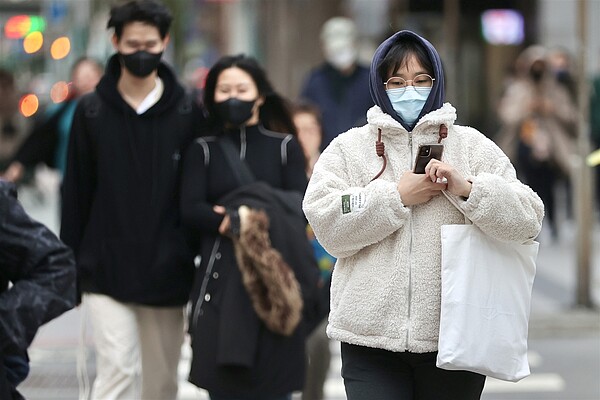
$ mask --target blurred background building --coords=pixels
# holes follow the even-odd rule
[[[188,84],[201,87],[204,74],[216,59],[223,54],[244,52],[256,56],[266,68],[276,88],[285,95],[295,98],[309,69],[318,64],[322,58],[319,37],[320,27],[328,19],[339,14],[356,20],[360,37],[360,57],[366,64],[380,41],[399,29],[411,29],[427,37],[442,53],[448,76],[448,100],[462,110],[460,123],[476,126],[493,136],[496,126],[494,107],[516,57],[523,48],[534,43],[566,49],[574,57],[578,52],[577,27],[577,1],[562,0],[371,0],[165,0],[175,15],[170,52],[167,57]],[[112,51],[105,27],[110,6],[121,1],[93,0],[0,0],[0,66],[14,71],[21,91],[37,95],[39,107],[51,101],[54,86],[54,101],[60,100],[64,94],[56,84],[68,79],[70,65],[80,56],[86,55],[105,60]],[[600,1],[588,1],[589,29],[587,51],[590,74],[600,69],[600,26],[591,20],[600,16]]]

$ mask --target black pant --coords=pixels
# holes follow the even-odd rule
[[[480,399],[485,381],[485,376],[467,371],[449,371],[440,369],[436,367],[437,352],[422,353],[395,352],[341,343],[342,365],[342,375],[348,400],[473,400]]]

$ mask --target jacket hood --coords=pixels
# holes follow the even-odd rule
[[[114,54],[109,60],[106,68],[106,72],[100,81],[96,89],[99,95],[104,99],[106,104],[125,110],[131,110],[131,108],[123,99],[121,95],[118,91],[117,86],[121,73],[121,65],[118,54]],[[161,61],[158,68],[158,75],[164,83],[164,91],[158,102],[143,114],[150,115],[158,115],[169,109],[176,104],[183,94],[184,89],[178,82],[174,73],[168,65]]]
[[[374,55],[370,68],[370,92],[374,102],[384,112],[400,123],[407,131],[411,131],[414,126],[422,116],[443,106],[445,95],[444,71],[440,57],[437,51],[430,42],[413,32],[405,30],[396,33],[383,42],[377,49]],[[420,114],[415,123],[411,126],[405,123],[396,113],[386,93],[383,83],[385,81],[384,77],[380,76],[377,70],[379,65],[383,60],[391,48],[397,43],[407,37],[411,37],[417,40],[426,50],[434,69],[434,76],[435,80],[429,96]]]
[[[521,77],[525,77],[529,76],[532,65],[537,61],[542,61],[545,65],[547,62],[547,50],[543,46],[539,45],[531,45],[525,49],[520,53],[515,61],[515,71],[517,75]]]

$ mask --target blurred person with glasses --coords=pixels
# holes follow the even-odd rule
[[[342,375],[348,400],[389,400],[418,398],[423,400],[480,399],[486,377],[471,372],[442,370],[436,367],[439,333],[441,286],[441,225],[463,223],[466,217],[442,194],[443,190],[456,201],[470,220],[488,235],[503,241],[523,242],[538,235],[544,213],[543,203],[531,189],[519,181],[510,160],[492,141],[474,128],[456,125],[456,109],[444,100],[444,73],[438,52],[427,40],[410,31],[399,31],[383,42],[376,51],[370,68],[370,91],[376,105],[367,112],[367,124],[350,130],[336,137],[317,159],[303,202],[304,212],[317,238],[328,253],[337,258],[331,281],[331,309],[328,320],[327,335],[341,342]],[[443,143],[444,151],[441,160],[431,159],[421,174],[412,171],[420,144]]]

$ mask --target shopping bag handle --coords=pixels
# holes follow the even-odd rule
[[[472,222],[467,216],[465,212],[455,199],[452,194],[450,194],[447,190],[443,190],[442,193],[456,209],[462,213],[465,219],[465,224],[472,224]]]

